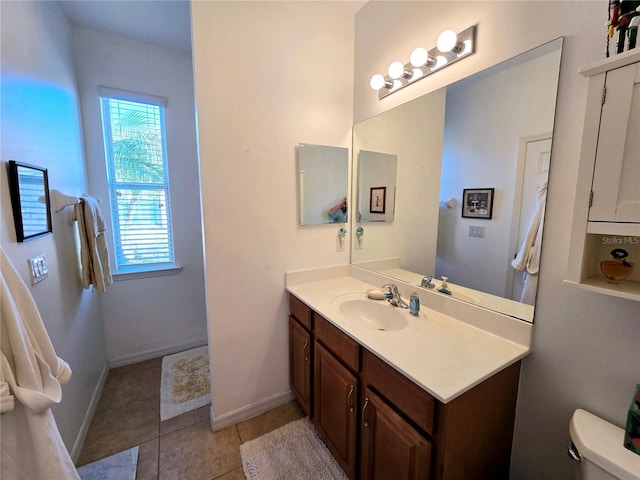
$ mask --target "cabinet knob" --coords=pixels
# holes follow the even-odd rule
[[[367,397],[366,396],[362,411],[362,416],[364,424],[365,427],[369,427],[369,423],[366,415],[366,411],[369,404],[369,398]]]

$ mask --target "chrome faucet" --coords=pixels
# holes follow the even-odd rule
[[[423,278],[421,282],[420,287],[431,289],[435,288],[435,284],[433,283],[432,282],[433,276],[428,275],[424,277]]]
[[[384,288],[388,288],[390,296],[392,297],[387,300],[393,305],[404,309],[408,309],[408,304],[402,300],[402,299],[395,284],[386,284],[381,287]]]

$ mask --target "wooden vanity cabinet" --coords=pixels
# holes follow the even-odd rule
[[[314,424],[320,436],[350,479],[356,479],[356,434],[358,390],[358,378],[352,373],[321,344],[316,342],[314,346],[315,350],[314,369],[315,382],[314,389],[314,403],[315,409]]]
[[[360,479],[365,480],[395,480],[399,479],[414,480],[421,480],[430,478],[431,455],[431,444],[386,402],[379,397],[369,388],[364,388],[360,433]]]
[[[508,479],[520,366],[518,362],[497,373],[450,402],[443,404],[377,356],[366,349],[325,319],[305,306],[308,312],[310,331],[297,320],[298,315],[305,317],[304,308],[290,318],[291,357],[291,387],[303,410],[306,396],[298,391],[309,392],[314,424],[319,435],[350,479],[383,480],[426,479],[435,480]],[[309,362],[303,353],[295,354],[294,349],[304,352],[304,341],[313,338],[311,351],[307,354],[313,361],[310,384],[305,377]]]
[[[313,413],[312,404],[312,371],[313,367],[312,356],[313,345],[311,332],[313,319],[312,311],[302,302],[294,296],[290,296],[289,337],[289,349],[290,387],[298,403],[306,416],[312,417]]]

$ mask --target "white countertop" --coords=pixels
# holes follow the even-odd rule
[[[287,274],[287,290],[352,338],[409,378],[443,403],[449,402],[481,382],[527,355],[531,351],[528,342],[521,342],[522,335],[516,335],[516,340],[508,338],[509,324],[506,329],[506,338],[425,306],[429,301],[428,292],[420,292],[422,309],[418,317],[411,316],[406,309],[402,311],[409,323],[405,329],[390,331],[380,331],[366,327],[341,313],[333,299],[346,294],[359,294],[366,300],[366,290],[380,286],[350,276],[350,268],[336,268],[332,274],[310,275],[306,272],[294,280]],[[516,320],[506,319],[490,319],[491,329],[495,331],[495,322]],[[404,299],[408,301],[408,295],[401,290]],[[465,315],[473,314],[473,310],[467,310]]]

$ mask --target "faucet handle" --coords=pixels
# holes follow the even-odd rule
[[[380,288],[388,288],[390,294],[391,293],[397,295],[398,293],[397,285],[393,284],[385,284]]]
[[[420,287],[431,289],[432,289],[436,286],[432,282],[433,276],[425,275],[427,276],[424,276],[421,282]]]

